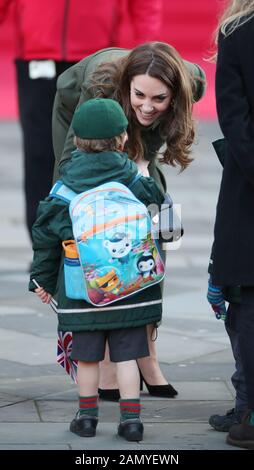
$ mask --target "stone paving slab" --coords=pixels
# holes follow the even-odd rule
[[[11,380],[18,381],[25,377],[27,378],[31,377],[52,376],[52,375],[57,376],[61,376],[65,375],[63,370],[58,364],[54,364],[37,366],[32,365],[32,366],[21,364],[20,363],[6,360],[0,360],[0,391],[1,389],[1,381],[7,378]]]
[[[69,432],[65,423],[6,423],[4,429],[0,428],[0,443],[4,449],[4,445],[13,446],[30,446],[39,445],[52,448],[56,446],[68,445],[71,449],[88,450],[110,449],[115,450],[121,449],[138,450],[152,449],[183,450],[234,450],[225,443],[225,433],[219,433],[212,430],[208,424],[200,423],[162,423],[158,424],[154,423],[146,424],[145,429],[144,440],[139,443],[132,443],[124,441],[116,435],[117,424],[99,423],[96,438],[81,438]]]
[[[9,451],[18,450],[16,451],[23,450],[21,451],[27,450],[31,451],[35,450],[37,451],[60,450],[69,450],[71,449],[69,445],[58,445],[52,446],[48,444],[47,445],[33,444],[35,445],[27,444],[29,445],[24,445],[14,444],[16,445],[11,444],[1,445],[0,443],[0,451],[5,451],[3,450]]]
[[[194,360],[183,362],[176,363],[172,364],[167,364],[160,362],[161,368],[163,372],[171,384],[171,378],[173,378],[176,383],[179,381],[224,381],[228,381],[232,374],[233,370],[232,357],[227,360],[220,362],[213,362],[203,363],[202,358],[201,357]]]
[[[7,359],[13,361],[17,361],[24,364],[36,365],[47,364],[52,364],[56,354],[56,338],[44,338],[37,336],[6,329],[0,329],[1,347],[0,359]]]
[[[13,422],[41,422],[36,408],[36,404],[33,401],[29,400],[10,405],[12,406],[0,407],[0,423]]]
[[[174,400],[160,399],[154,400],[142,399],[142,419],[144,423],[151,422],[157,423],[161,422],[165,423],[176,422],[181,423],[202,422],[207,424],[209,416],[213,414],[224,414],[226,410],[230,409],[233,405],[233,401],[202,401],[196,402],[190,401],[183,401],[180,403]],[[62,422],[69,423],[73,418],[77,410],[77,401],[37,400],[36,406],[41,422],[53,422],[57,423]],[[105,423],[116,423],[119,418],[119,407],[118,403],[113,403],[100,401],[99,408],[99,412],[100,422]],[[5,417],[2,421],[7,422],[11,422],[14,420],[7,413]]]
[[[75,400],[77,395],[77,387],[69,380],[71,379],[60,376],[49,376],[45,377],[34,377],[21,380],[2,380],[0,386],[0,391],[7,393],[12,391],[15,395],[29,399],[35,399],[40,397],[45,399],[46,398],[50,400],[59,399],[57,400],[66,399],[67,395],[69,400]],[[210,382],[202,381],[194,381],[180,382],[171,381],[172,385],[178,390],[179,395],[174,398],[175,401],[190,400],[196,401],[203,400],[232,400],[233,396],[226,383],[219,381]],[[149,394],[142,392],[142,397],[149,397],[149,399],[158,400],[158,398],[149,396]]]
[[[0,316],[7,316],[9,317],[11,315],[19,315],[23,316],[26,315],[30,315],[35,316],[33,315],[37,314],[36,310],[24,306],[22,307],[17,306],[1,305],[0,308]]]
[[[222,349],[224,350],[214,352],[207,355],[203,355],[200,357],[195,359],[196,364],[197,363],[202,363],[204,369],[207,365],[220,363],[221,364],[230,364],[232,368],[232,372],[233,374],[234,365],[234,361],[232,352],[231,348],[226,348],[228,349]]]
[[[164,329],[161,325],[159,332],[159,340],[157,343],[157,351],[160,361],[165,362],[180,362],[198,358],[198,357],[227,349],[228,345],[223,343],[226,341],[224,339],[222,344],[218,342],[211,341],[207,341],[206,338],[200,339],[189,336],[189,334],[185,336],[173,333],[169,329]]]
[[[204,382],[198,381],[192,382],[190,381],[186,382],[182,382],[172,382],[173,386],[175,386],[180,394],[173,399],[178,401],[187,400],[200,401],[205,400],[231,400],[233,397],[225,383],[221,382]]]
[[[14,394],[20,397],[27,398],[36,398],[45,396],[50,396],[50,394],[57,393],[61,390],[67,390],[71,389],[76,390],[76,387],[71,380],[66,374],[62,376],[57,376],[57,378],[53,376],[40,376],[16,380],[2,379],[0,385],[0,391],[7,393]]]
[[[42,355],[41,357],[43,364],[39,365],[46,365],[56,363],[57,328],[57,323],[56,318],[42,313],[38,311],[34,311],[28,315],[20,313],[8,315],[8,310],[14,311],[13,306],[6,306],[6,314],[1,316],[0,320],[2,329],[11,330],[13,329],[13,323],[19,332],[41,338],[51,339],[54,347],[52,355],[52,349],[47,353],[51,355],[49,358],[44,354],[44,350],[40,351]],[[29,358],[29,362],[22,365],[38,366],[38,357],[35,361],[32,355]],[[35,346],[29,336],[27,337],[26,348],[32,352],[32,346]],[[49,364],[47,364],[47,359],[50,359]],[[21,359],[25,359],[24,355]],[[39,348],[41,345],[39,341]],[[21,361],[19,361],[20,365]]]
[[[231,350],[226,350],[219,353],[215,353],[214,360],[208,356],[202,356],[191,360],[178,362],[169,364],[160,362],[161,368],[165,376],[170,383],[173,378],[175,382],[182,381],[226,381],[230,379],[234,369],[232,354]],[[66,377],[69,384],[68,379],[62,367],[55,362],[54,364],[37,366],[30,366],[6,360],[0,360],[0,379],[18,381],[25,377],[26,379],[47,376],[55,376],[55,380],[59,377]],[[0,391],[1,389],[1,382],[0,384]]]
[[[23,401],[23,399],[19,397],[14,395],[10,395],[9,393],[1,393],[0,391],[0,414],[1,412],[1,408],[3,408],[4,407],[20,401]]]

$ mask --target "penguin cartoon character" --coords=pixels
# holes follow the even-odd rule
[[[132,244],[128,234],[119,232],[114,234],[114,236],[110,239],[103,242],[104,246],[106,247],[110,254],[112,258],[112,260],[116,259],[122,264],[127,264],[129,260],[129,254],[132,249]]]
[[[152,274],[156,274],[156,267],[154,258],[151,252],[144,252],[137,261],[137,268],[139,272],[145,281],[152,280],[154,279]]]

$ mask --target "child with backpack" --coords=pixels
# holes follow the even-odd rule
[[[85,248],[90,241],[89,237],[75,235],[71,217],[75,217],[75,208],[67,202],[64,196],[56,197],[53,189],[49,196],[40,203],[36,222],[33,227],[33,242],[34,256],[30,279],[29,290],[34,291],[44,303],[50,303],[58,315],[58,329],[62,332],[72,332],[73,336],[71,358],[78,362],[77,377],[79,397],[79,410],[70,425],[70,431],[80,436],[87,437],[95,436],[98,419],[98,397],[99,363],[104,357],[106,340],[108,340],[111,360],[117,364],[117,375],[120,392],[120,422],[117,434],[129,441],[140,441],[143,437],[143,426],[140,416],[140,403],[139,392],[140,378],[137,363],[138,358],[149,356],[146,325],[160,323],[162,312],[162,302],[159,272],[163,272],[163,265],[158,251],[151,237],[146,239],[142,253],[138,253],[138,248],[134,241],[129,225],[125,231],[117,229],[115,233],[111,221],[105,222],[103,231],[100,224],[96,223],[96,231],[99,227],[98,238],[104,238],[106,228],[112,229],[112,236],[102,240],[101,248],[93,251],[89,266],[96,263],[107,251],[109,255],[107,270],[100,274],[86,271],[87,263],[82,264],[84,278],[93,288],[93,298],[69,298],[66,293],[65,263],[62,244],[66,247],[74,238],[80,250],[80,241]],[[135,201],[139,200],[146,206],[153,204],[160,206],[164,200],[164,195],[152,178],[140,176],[137,165],[122,151],[127,138],[126,130],[128,122],[122,108],[116,101],[109,99],[92,99],[82,104],[75,112],[72,122],[77,149],[72,152],[72,158],[61,169],[61,183],[78,195],[85,192],[100,192],[103,185],[113,182],[116,189],[123,193],[129,205],[129,188]],[[122,283],[119,273],[129,274],[130,265],[140,278],[137,284],[147,282],[148,290],[145,285],[134,294],[132,289],[121,299]],[[89,223],[94,216],[92,203],[79,210],[85,223]],[[143,219],[141,215],[136,227],[141,228]],[[69,254],[69,265],[73,265],[73,256]],[[106,206],[107,213],[112,209]],[[119,214],[115,215],[119,223]]]

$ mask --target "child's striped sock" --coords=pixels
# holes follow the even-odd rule
[[[97,417],[98,417],[98,395],[94,396],[88,396],[90,397],[79,396],[79,412],[80,416],[85,414],[86,415]]]
[[[140,400],[139,398],[135,398],[131,399],[119,399],[121,417],[121,421],[124,421],[130,419],[136,419],[140,417],[140,413],[141,409]]]

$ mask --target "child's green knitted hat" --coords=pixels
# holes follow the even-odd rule
[[[111,99],[106,99],[98,98],[89,100],[83,103],[75,110],[72,122],[72,127],[76,136],[83,139],[108,139],[119,135],[127,129],[128,121],[122,108],[118,102]]]

